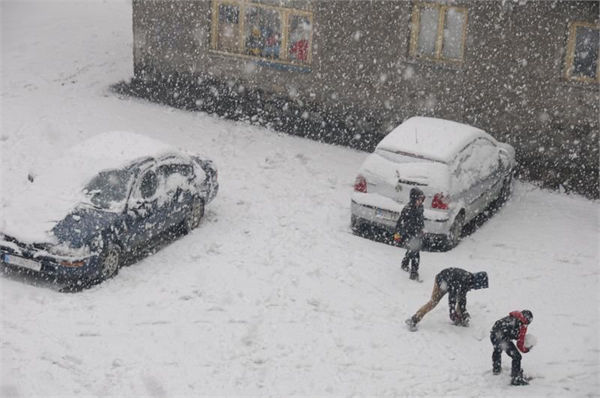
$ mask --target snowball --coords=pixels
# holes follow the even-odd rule
[[[524,343],[525,347],[529,349],[537,345],[537,340],[535,336],[530,334],[528,334],[525,336],[525,340]]]

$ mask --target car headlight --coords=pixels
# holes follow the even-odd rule
[[[90,249],[86,246],[79,248],[74,248],[69,245],[65,243],[60,243],[62,244],[55,245],[49,248],[48,251],[51,254],[59,257],[63,257],[65,261],[74,260],[72,261],[84,259],[90,256]]]

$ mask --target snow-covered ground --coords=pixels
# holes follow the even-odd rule
[[[599,203],[542,190],[517,182],[514,196],[503,209],[450,253],[422,253],[422,284],[411,282],[399,266],[403,250],[353,236],[349,231],[349,200],[356,171],[368,154],[318,143],[201,114],[184,112],[133,99],[121,99],[110,93],[107,85],[132,76],[131,5],[124,2],[63,2],[29,3],[2,1],[2,132],[0,136],[2,208],[27,177],[73,144],[106,130],[130,130],[212,156],[218,165],[221,189],[201,227],[155,254],[121,270],[117,278],[74,295],[9,277],[1,277],[1,371],[0,396],[165,396],[238,395],[289,396],[297,395],[348,396],[453,395],[458,396],[599,396]],[[490,273],[490,289],[470,292],[468,308],[472,316],[471,328],[459,328],[449,324],[446,300],[423,320],[417,333],[407,332],[403,321],[428,300],[436,272],[450,265]],[[494,321],[517,309],[530,309],[536,317],[529,330],[540,343],[524,357],[523,367],[534,379],[528,387],[509,387],[509,358],[504,354],[504,374],[492,377],[489,331]]]

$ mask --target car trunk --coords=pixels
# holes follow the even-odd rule
[[[367,180],[367,194],[378,194],[384,197],[389,198],[400,204],[405,204],[409,202],[411,189],[416,187],[422,190],[426,196],[424,207],[431,208],[431,203],[434,195],[440,193],[448,193],[449,179],[448,166],[444,163],[377,149],[375,153],[369,156],[362,167],[361,173]]]

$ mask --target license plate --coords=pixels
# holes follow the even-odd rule
[[[5,254],[3,257],[3,261],[8,264],[26,268],[37,271],[41,271],[41,263],[31,260],[27,259],[17,256]]]
[[[398,217],[397,217],[396,213],[380,209],[376,209],[376,217],[379,218],[390,221],[396,221]]]

